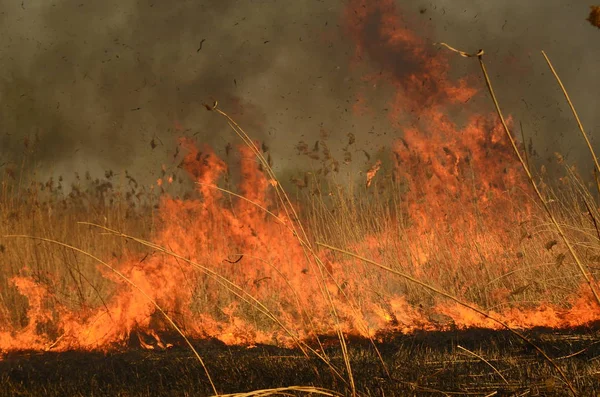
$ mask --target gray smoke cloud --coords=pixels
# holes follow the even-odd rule
[[[594,139],[600,125],[597,90],[598,68],[600,64],[600,52],[594,46],[600,39],[600,31],[587,21],[591,3],[584,1],[520,1],[510,0],[501,2],[456,0],[443,0],[434,2],[422,2],[421,9],[435,27],[430,37],[431,41],[444,41],[473,53],[482,48],[486,51],[485,59],[503,109],[514,116],[516,135],[520,136],[520,123],[522,123],[526,139],[531,138],[538,154],[545,160],[555,152],[562,152],[571,162],[580,165],[585,174],[592,168],[590,156],[571,112],[541,53],[543,49],[550,58],[567,89],[589,135]],[[481,74],[476,61],[455,65],[460,74],[467,73]],[[486,95],[482,104],[491,108],[491,103]]]
[[[329,131],[332,146],[344,146],[350,131],[358,137],[356,145],[372,152],[402,134],[388,123],[385,111],[378,109],[360,118],[350,112],[364,72],[378,71],[378,65],[366,59],[360,66],[352,65],[353,45],[343,31],[341,17],[345,2],[321,1],[212,1],[110,0],[0,1],[0,164],[21,164],[25,143],[38,140],[35,162],[49,174],[64,174],[75,170],[102,173],[107,169],[129,169],[132,174],[150,177],[160,171],[161,164],[171,165],[178,136],[186,135],[213,146],[221,153],[228,142],[237,142],[224,120],[205,110],[201,104],[216,99],[256,138],[268,143],[279,170],[297,164],[294,146],[301,139],[312,145],[323,129]],[[598,127],[596,88],[600,51],[595,50],[600,32],[585,21],[590,5],[579,1],[534,1],[441,0],[435,1],[397,1],[398,7],[430,45],[443,41],[466,50],[486,49],[489,66],[502,104],[524,127],[541,154],[562,151],[578,162],[586,154],[571,116],[539,52],[543,49],[551,56],[592,136]],[[476,62],[458,57],[451,59],[455,76],[479,73]],[[483,93],[479,106],[493,110]],[[381,97],[383,90],[370,92],[373,98]]]

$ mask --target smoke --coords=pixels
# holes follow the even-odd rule
[[[514,116],[516,136],[520,136],[520,123],[527,140],[531,139],[542,160],[552,157],[553,152],[562,152],[570,162],[580,165],[586,174],[592,167],[590,156],[566,101],[541,54],[542,49],[546,52],[566,87],[588,133],[593,139],[600,125],[600,118],[597,113],[598,91],[590,88],[596,85],[600,60],[600,51],[595,50],[594,44],[600,40],[599,32],[586,20],[591,4],[585,1],[537,0],[522,2],[514,0],[500,2],[455,0],[441,0],[433,2],[421,2],[420,9],[434,28],[430,37],[431,41],[444,41],[471,53],[484,48],[486,63],[503,109]],[[481,73],[476,62],[456,62],[457,73]],[[489,99],[484,98],[483,104],[490,107]]]
[[[222,119],[202,108],[202,103],[219,100],[220,106],[234,115],[253,137],[266,141],[280,170],[297,163],[294,146],[300,139],[312,144],[322,129],[331,132],[332,145],[343,146],[347,132],[355,133],[358,147],[375,150],[402,134],[390,125],[378,101],[372,113],[360,118],[351,113],[363,70],[378,71],[377,60],[365,60],[360,66],[352,65],[352,46],[340,23],[344,2],[314,1],[209,1],[111,0],[96,2],[87,0],[33,1],[12,2],[0,0],[0,164],[21,164],[25,152],[36,145],[35,162],[50,174],[89,170],[94,173],[128,168],[134,176],[160,171],[161,164],[175,161],[172,156],[178,137],[184,134],[221,150],[230,142],[238,142]],[[577,158],[585,146],[578,144],[576,126],[539,52],[544,48],[555,63],[590,133],[598,127],[594,86],[600,54],[593,45],[599,34],[585,19],[590,8],[582,2],[558,1],[501,2],[453,0],[397,2],[408,22],[430,43],[443,41],[469,51],[484,48],[501,103],[520,123],[542,153],[560,151]],[[455,76],[478,72],[476,62],[457,57],[452,60]],[[381,90],[372,89],[373,98],[381,97]],[[484,95],[480,105],[491,108]]]
[[[0,89],[2,163],[19,163],[25,141],[38,143],[36,162],[57,169],[79,169],[89,167],[99,171],[108,168],[131,168],[141,170],[167,159],[179,135],[194,135],[199,141],[223,147],[234,138],[224,122],[203,108],[202,103],[218,99],[222,107],[237,116],[254,137],[265,140],[273,126],[266,125],[265,110],[272,114],[287,112],[280,106],[286,97],[293,97],[285,106],[293,109],[285,118],[292,118],[306,110],[294,95],[311,80],[334,83],[320,65],[321,54],[312,57],[308,47],[321,44],[322,24],[330,20],[335,25],[336,11],[317,7],[310,9],[301,4],[293,6],[272,1],[251,3],[231,1],[136,2],[126,1],[87,2],[65,0],[53,3],[41,2],[34,4],[27,1],[3,5],[2,21]],[[324,13],[317,22],[310,19],[318,12]],[[288,134],[289,129],[275,138]]]

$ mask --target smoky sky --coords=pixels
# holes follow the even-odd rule
[[[480,48],[486,51],[485,59],[503,109],[514,117],[516,134],[520,136],[520,123],[522,123],[526,139],[531,138],[540,156],[545,157],[559,151],[568,157],[570,161],[586,168],[591,168],[590,156],[571,112],[541,53],[543,49],[550,58],[567,89],[577,109],[587,131],[593,138],[597,137],[600,120],[597,110],[600,103],[596,93],[598,85],[600,58],[600,51],[593,47],[600,37],[600,30],[592,26],[586,19],[592,4],[585,1],[533,1],[521,2],[512,0],[499,2],[453,0],[423,2],[422,7],[434,27],[431,40],[436,42],[445,41],[466,51],[475,52]],[[480,74],[479,65],[472,62],[459,62],[454,65],[458,74],[469,73]],[[490,101],[485,95],[482,102]],[[599,149],[596,139],[595,149]]]
[[[352,42],[344,30],[342,18],[345,1],[208,1],[110,0],[0,1],[0,165],[21,165],[26,143],[36,142],[35,163],[48,174],[129,169],[132,174],[152,174],[165,164],[170,168],[176,161],[172,156],[178,137],[184,135],[213,146],[220,154],[228,143],[238,142],[223,119],[205,110],[201,104],[218,100],[221,108],[233,115],[252,136],[269,144],[277,169],[296,166],[295,145],[300,139],[312,144],[325,129],[330,135],[331,146],[343,146],[350,131],[357,136],[356,146],[375,152],[403,134],[388,122],[383,98],[389,87],[371,87],[372,112],[359,117],[351,112],[358,91],[366,85],[362,75],[378,71],[380,59],[365,59],[356,64]],[[484,47],[487,61],[503,107],[520,123],[542,156],[557,150],[582,163],[585,152],[568,109],[539,51],[546,50],[567,86],[589,133],[594,137],[600,121],[596,114],[600,56],[596,45],[600,32],[586,21],[590,5],[582,1],[534,1],[440,0],[436,1],[400,1],[396,3],[407,22],[432,47],[423,51],[434,56],[442,49],[433,45],[442,41],[470,52]],[[453,77],[479,74],[477,62],[457,57],[451,60]],[[473,105],[493,110],[483,94]]]

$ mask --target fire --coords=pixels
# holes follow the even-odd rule
[[[180,140],[187,154],[181,164],[196,185],[196,195],[183,199],[163,195],[159,208],[159,231],[152,243],[161,248],[142,259],[132,253],[109,263],[130,282],[104,269],[103,275],[117,286],[105,304],[74,310],[58,303],[48,306],[53,291],[25,275],[12,278],[11,282],[28,300],[27,324],[18,328],[0,324],[0,352],[21,349],[104,349],[124,345],[135,336],[143,348],[167,348],[171,343],[160,336],[172,329],[148,298],[156,302],[191,338],[217,338],[228,344],[273,343],[287,345],[339,329],[346,333],[375,337],[381,332],[411,332],[418,329],[444,329],[451,326],[496,328],[497,324],[470,310],[420,292],[415,287],[359,260],[316,249],[297,232],[302,224],[277,197],[280,183],[264,172],[249,146],[237,147],[239,164],[226,164],[209,146],[198,147],[189,139]],[[393,175],[399,186],[391,212],[369,220],[357,210],[349,209],[340,216],[328,214],[307,238],[312,239],[331,237],[353,251],[435,285],[477,305],[513,327],[574,326],[600,319],[600,314],[582,288],[567,308],[551,303],[551,288],[533,280],[508,276],[527,270],[532,278],[555,265],[526,269],[523,258],[532,254],[518,230],[535,221],[537,213],[529,198],[529,189],[496,117],[492,114],[461,113],[465,120],[461,127],[449,115],[463,112],[470,98],[478,94],[470,79],[451,80],[449,59],[408,29],[392,0],[367,1],[352,0],[343,15],[345,28],[356,45],[355,60],[375,64],[381,73],[364,77],[364,81],[395,89],[390,99],[390,122],[399,128],[399,136],[392,149]],[[511,299],[534,290],[546,299],[528,307],[510,305]],[[375,187],[386,178],[374,178],[383,166],[379,159],[367,173],[366,187]],[[216,187],[232,175],[239,177],[234,196]],[[362,114],[370,104],[361,91],[355,111]],[[336,209],[348,207],[348,201],[329,191]],[[536,258],[552,262],[551,250],[541,250]],[[173,182],[172,176],[155,181],[159,187]],[[529,240],[539,246],[542,232]],[[294,202],[300,213],[309,210]]]
[[[381,167],[381,162],[379,159],[367,172],[367,180],[366,185],[367,189],[371,184],[373,179],[374,178]]]

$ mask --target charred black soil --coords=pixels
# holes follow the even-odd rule
[[[470,329],[439,332],[419,332],[409,335],[390,334],[380,336],[375,344],[364,338],[350,338],[348,344],[354,379],[359,393],[366,396],[445,395],[546,396],[569,395],[569,390],[550,363],[528,344],[507,331]],[[145,350],[132,344],[127,350],[108,353],[92,352],[16,352],[5,355],[0,363],[0,393],[5,396],[162,396],[182,395],[205,396],[214,394],[203,370],[191,351],[178,344],[170,349]],[[219,393],[231,393],[296,385],[321,387],[346,395],[350,394],[349,386],[323,361],[314,357],[307,358],[298,350],[264,345],[252,346],[228,346],[214,340],[194,341],[207,366]],[[534,329],[524,332],[528,338],[546,352],[565,373],[582,396],[596,396],[600,391],[600,324],[574,329]],[[343,356],[335,338],[323,337],[321,345],[334,367],[344,369]]]

